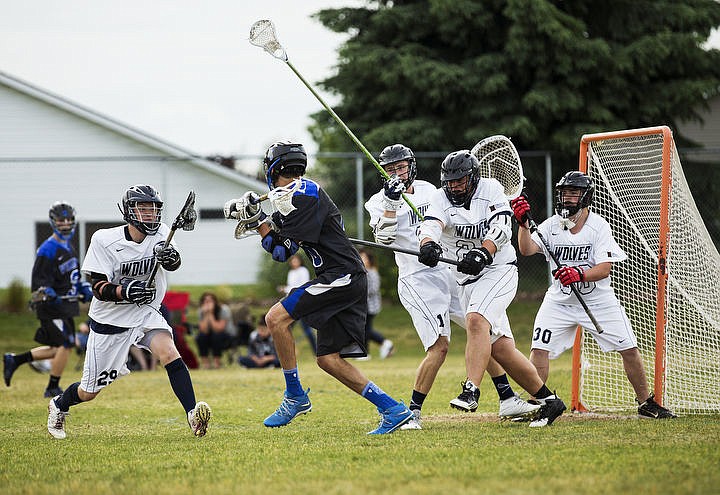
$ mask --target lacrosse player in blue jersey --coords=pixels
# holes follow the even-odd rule
[[[65,419],[71,406],[92,400],[106,387],[119,378],[130,373],[126,363],[129,349],[133,345],[149,350],[165,368],[173,391],[185,410],[189,426],[195,436],[205,436],[212,413],[207,403],[196,401],[190,374],[173,341],[172,329],[159,309],[167,288],[167,271],[177,270],[181,264],[181,257],[173,242],[165,246],[170,229],[161,220],[163,203],[159,193],[150,185],[136,185],[127,189],[123,195],[121,209],[126,225],[97,231],[93,235],[82,268],[91,278],[94,297],[89,310],[90,330],[81,381],[71,385],[61,394],[50,401],[47,427],[50,434],[57,439],[66,438]],[[153,281],[149,281],[157,262],[163,267]]]
[[[458,297],[458,287],[447,264],[430,267],[419,262],[416,256],[395,252],[395,258],[398,268],[398,295],[402,304],[410,315],[426,354],[418,368],[409,406],[415,417],[401,429],[421,429],[421,408],[447,355],[451,333],[450,320],[465,328],[465,316]],[[437,188],[427,181],[415,179],[417,172],[415,155],[410,148],[402,144],[395,144],[385,147],[379,157],[379,163],[390,176],[382,188],[366,202],[365,207],[370,215],[370,224],[377,243],[408,249],[417,249],[417,233],[421,220],[402,198],[404,192],[420,212],[426,211]],[[541,406],[525,402],[515,394],[502,367],[491,359],[488,368],[500,399],[499,417],[504,418],[522,417],[531,414]],[[475,412],[479,406],[474,399],[466,402],[451,401],[451,406],[469,412]]]
[[[38,249],[31,276],[31,288],[34,292],[33,299],[38,299],[32,303],[40,323],[34,339],[42,345],[20,354],[6,353],[4,357],[4,379],[6,386],[10,386],[11,379],[16,369],[23,364],[52,358],[49,381],[43,396],[49,398],[62,393],[59,382],[67,362],[68,357],[75,345],[75,330],[73,317],[78,316],[79,310],[78,300],[85,302],[93,298],[89,283],[81,281],[77,256],[71,242],[76,230],[75,209],[66,202],[60,201],[53,204],[49,211],[49,218],[53,233]]]
[[[271,203],[277,211],[270,218],[262,211],[259,196],[250,190],[241,198],[228,201],[224,208],[226,218],[238,219],[248,229],[256,229],[262,238],[261,244],[277,262],[285,262],[301,247],[312,262],[316,278],[296,288],[269,310],[266,317],[282,367],[286,385],[283,399],[278,409],[263,421],[266,427],[279,427],[289,424],[296,416],[310,412],[311,402],[300,381],[294,340],[289,326],[301,318],[317,330],[317,363],[320,368],[376,406],[382,418],[378,427],[368,434],[390,434],[414,417],[405,405],[396,401],[364,376],[362,372],[347,361],[346,357],[365,357],[367,352],[364,333],[367,308],[367,281],[365,269],[357,251],[347,238],[339,211],[329,196],[314,182],[303,177],[308,162],[303,145],[290,142],[278,142],[269,147],[264,158],[264,165]]]

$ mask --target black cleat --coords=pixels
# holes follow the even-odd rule
[[[463,389],[457,398],[450,400],[450,406],[457,409],[468,412],[475,412],[478,407],[478,400],[480,395],[480,391],[478,387],[476,387],[470,379],[466,379],[462,384]]]
[[[652,393],[649,398],[639,405],[638,410],[638,415],[643,418],[660,419],[676,418],[677,416],[667,409],[661,406],[654,401],[654,396]]]
[[[529,427],[541,427],[550,426],[567,409],[566,406],[562,400],[554,394],[546,398],[537,400],[542,404],[534,420],[530,423]]]
[[[10,386],[11,379],[14,372],[18,367],[14,359],[15,355],[11,353],[4,353],[4,368],[3,373],[6,386]]]

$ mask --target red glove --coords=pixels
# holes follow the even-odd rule
[[[527,200],[526,196],[523,194],[509,202],[513,210],[515,218],[520,226],[527,228],[526,224],[530,217],[530,205]]]
[[[573,283],[584,281],[584,271],[581,267],[569,266],[565,266],[556,270],[553,274],[555,279],[559,280],[563,286],[567,286]]]

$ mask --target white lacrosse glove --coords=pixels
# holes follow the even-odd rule
[[[383,199],[383,208],[387,211],[398,211],[402,206],[403,202],[402,195],[406,189],[404,182],[401,178],[395,175],[393,175],[384,182]]]
[[[226,202],[223,207],[224,215],[226,219],[240,219],[239,214],[245,210],[240,203],[241,198],[235,198],[237,199],[232,199]]]

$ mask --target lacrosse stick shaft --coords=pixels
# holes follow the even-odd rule
[[[602,335],[603,330],[599,323],[585,302],[575,284],[570,284],[569,287],[580,303],[593,324],[598,333]],[[528,219],[530,227],[530,231],[536,233],[545,247],[558,269],[562,267],[557,257],[551,249],[549,244],[542,234],[539,232],[538,227],[534,220],[528,216]]]
[[[416,256],[420,255],[420,251],[393,246],[376,243],[353,238],[348,239],[354,244],[393,251]],[[456,266],[460,263],[458,261],[442,257],[440,256],[439,261],[444,263],[451,264]]]
[[[185,203],[172,225],[171,229],[165,242],[165,246],[169,245],[177,229],[184,225],[189,209],[194,209],[195,193],[191,190]],[[147,282],[148,287],[152,284],[161,264],[156,261],[150,276]]]

